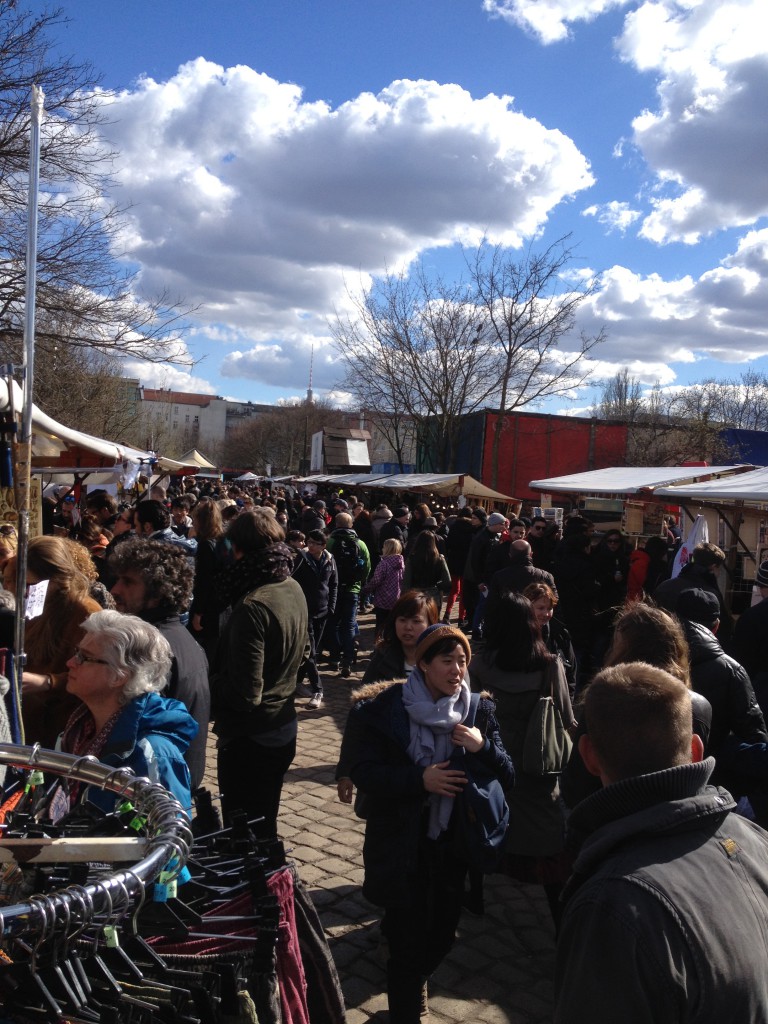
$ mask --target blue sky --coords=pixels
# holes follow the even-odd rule
[[[768,48],[764,0],[323,0],[141,0],[128,4],[91,0],[62,0],[69,22],[56,30],[57,45],[96,66],[111,91],[106,133],[119,152],[117,201],[131,203],[121,243],[132,256],[147,294],[167,288],[199,308],[186,340],[195,368],[129,366],[146,383],[263,402],[300,396],[306,388],[311,345],[315,346],[315,391],[331,391],[340,375],[329,339],[328,318],[348,302],[347,292],[383,270],[420,259],[450,274],[460,267],[459,247],[487,234],[492,241],[541,249],[570,231],[582,266],[603,276],[594,300],[582,307],[580,326],[590,334],[605,326],[608,340],[594,355],[593,382],[626,366],[647,385],[676,387],[711,375],[736,378],[747,366],[768,371]],[[573,396],[575,410],[590,402],[584,393]]]

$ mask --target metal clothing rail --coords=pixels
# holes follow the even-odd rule
[[[192,843],[192,835],[186,813],[164,787],[136,775],[128,768],[115,768],[102,764],[93,755],[79,756],[43,749],[37,744],[33,747],[0,743],[0,762],[22,768],[40,769],[88,785],[94,785],[130,800],[138,813],[146,817],[147,845],[144,857],[131,868],[112,873],[87,886],[71,886],[50,894],[31,896],[28,901],[0,909],[0,936],[18,937],[26,933],[42,934],[45,939],[57,932],[69,933],[75,920],[82,931],[98,914],[101,922],[115,923],[128,913],[136,896],[143,903],[147,885],[156,879],[161,871],[167,872],[169,879],[176,876],[186,863]]]

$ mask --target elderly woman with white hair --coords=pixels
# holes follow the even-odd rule
[[[104,610],[91,615],[81,624],[85,635],[67,663],[68,673],[67,690],[83,702],[72,714],[58,741],[58,747],[65,752],[80,755],[93,755],[104,764],[130,768],[138,775],[160,783],[187,809],[191,808],[190,778],[184,754],[199,727],[181,702],[160,695],[168,680],[171,666],[171,651],[168,642],[156,628],[135,616]],[[94,786],[85,788],[74,784],[66,794],[63,789],[56,793],[50,813],[55,820],[81,800],[109,812],[115,804],[115,795]],[[63,796],[68,796],[68,806],[61,805]]]

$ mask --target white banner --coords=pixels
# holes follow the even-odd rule
[[[687,536],[681,545],[675,557],[670,578],[678,576],[682,568],[688,561],[694,549],[698,544],[709,542],[707,521],[703,515],[698,514]]]

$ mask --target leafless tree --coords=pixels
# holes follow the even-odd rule
[[[37,279],[37,340],[51,352],[54,348],[132,356],[157,361],[190,362],[178,333],[179,320],[187,311],[166,296],[147,301],[136,296],[136,277],[121,268],[117,246],[121,212],[104,200],[112,184],[110,177],[115,156],[102,141],[103,93],[98,90],[98,79],[90,65],[58,56],[47,32],[63,19],[60,10],[33,14],[11,0],[0,0],[0,362],[20,363],[25,305],[25,269],[30,131],[30,91],[33,84],[41,86],[46,96],[41,141]]]
[[[695,461],[723,463],[738,457],[738,453],[722,436],[723,426],[731,425],[719,417],[725,411],[726,391],[720,394],[718,385],[713,381],[695,384],[678,391],[666,391],[657,385],[644,394],[639,379],[630,375],[626,367],[604,384],[602,397],[594,412],[602,418],[624,423],[627,427],[626,464],[634,466],[675,465]],[[719,414],[714,415],[715,406]]]
[[[422,266],[412,274],[386,274],[355,300],[355,315],[338,318],[330,325],[345,373],[338,386],[352,395],[357,406],[376,414],[402,466],[406,429],[417,428],[425,468],[442,472],[455,470],[462,417],[485,406],[498,386],[498,361],[492,345],[487,340],[475,305],[468,300],[464,283],[449,284],[429,277]]]
[[[585,357],[604,340],[604,331],[590,337],[576,332],[576,316],[579,306],[597,289],[597,279],[574,285],[570,272],[576,256],[566,237],[562,238],[539,253],[530,248],[520,260],[503,247],[479,246],[466,260],[482,333],[486,343],[496,351],[498,407],[502,415],[496,418],[492,452],[492,488],[498,485],[498,462],[504,414],[555,396],[564,396],[582,384],[590,373]]]
[[[300,472],[304,460],[308,455],[312,434],[324,428],[344,425],[344,413],[323,400],[276,407],[268,412],[260,413],[249,419],[225,438],[223,454],[224,464],[228,467],[265,473],[270,465],[272,474],[281,475]]]

